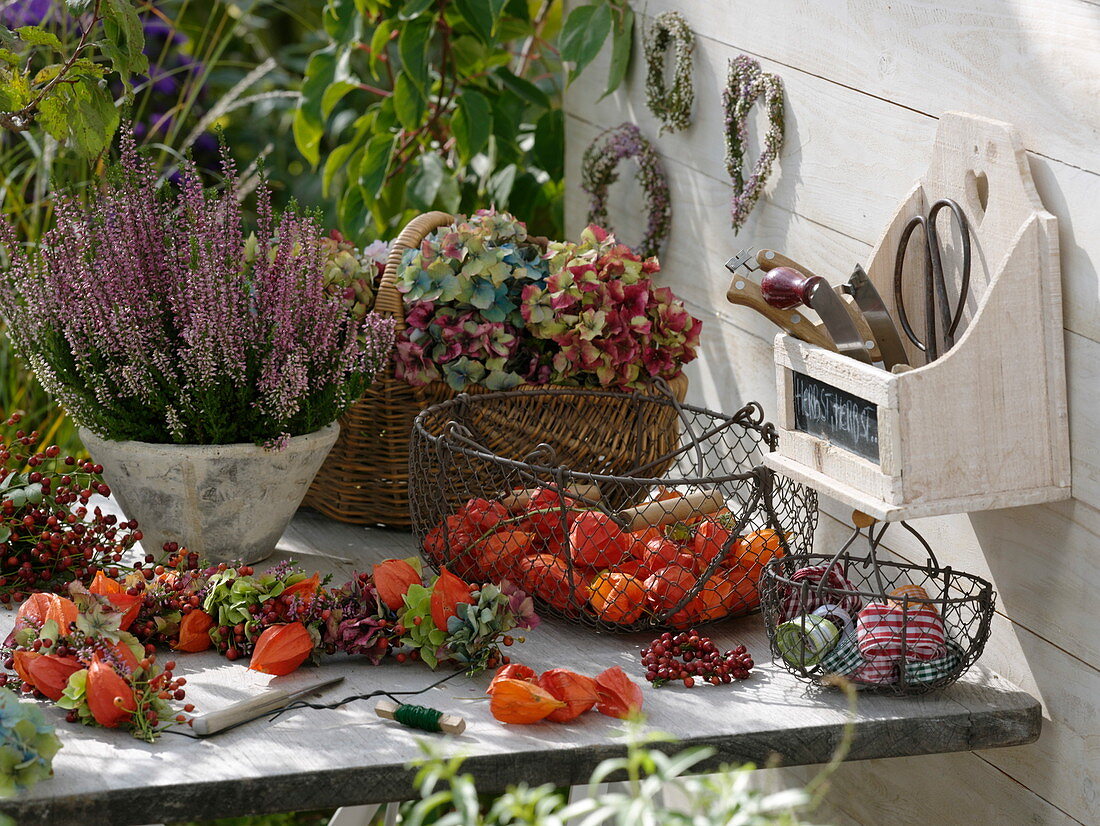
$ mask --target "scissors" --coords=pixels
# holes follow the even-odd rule
[[[937,310],[940,317],[944,350],[948,350],[954,345],[954,335],[960,322],[968,293],[971,264],[971,249],[969,223],[959,204],[953,200],[945,198],[933,202],[926,215],[916,215],[906,223],[899,242],[894,271],[894,298],[902,328],[909,340],[926,355],[926,364],[936,360],[940,354],[937,337]],[[904,261],[909,241],[917,227],[923,227],[926,242],[924,251],[925,333],[923,340],[914,332],[907,316],[903,296]],[[943,266],[943,253],[936,224],[938,213],[945,208],[949,209],[960,232],[962,243],[962,263],[957,305],[953,309],[948,295]]]

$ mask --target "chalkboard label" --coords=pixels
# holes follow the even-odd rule
[[[794,371],[793,381],[795,429],[821,438],[865,458],[879,462],[877,406],[872,403],[823,382]]]

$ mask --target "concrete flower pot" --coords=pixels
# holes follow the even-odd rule
[[[176,445],[104,440],[82,427],[78,433],[94,460],[104,468],[103,476],[127,518],[138,520],[146,552],[159,555],[164,542],[176,542],[212,562],[239,560],[249,563],[259,561],[271,554],[339,434],[339,425],[334,423],[318,431],[290,439],[285,449],[276,453],[253,444],[207,445]]]

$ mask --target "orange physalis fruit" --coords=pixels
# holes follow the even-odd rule
[[[531,550],[534,540],[532,533],[513,528],[504,528],[487,537],[473,547],[478,567],[490,579],[494,581],[511,576],[517,562]]]
[[[249,667],[252,670],[279,676],[291,673],[309,657],[314,647],[312,638],[307,628],[300,621],[288,624],[268,626],[260,636],[255,645]]]
[[[104,572],[101,570],[96,572],[94,579],[88,588],[89,592],[99,595],[105,595],[115,593],[125,593],[125,589],[121,583],[106,576]]]
[[[600,619],[611,622],[629,624],[639,619],[644,609],[645,590],[640,580],[630,575],[619,573],[601,573],[593,579],[590,586],[590,603]]]
[[[25,669],[31,678],[30,684],[48,698],[55,702],[61,698],[63,692],[67,686],[69,678],[72,674],[83,669],[83,665],[73,657],[62,657],[55,655],[37,655],[25,662]]]
[[[394,611],[400,611],[404,606],[404,596],[411,586],[421,584],[422,580],[420,574],[409,562],[399,559],[390,559],[373,566],[372,577],[379,597],[386,606]]]
[[[564,560],[549,554],[540,554],[524,558],[524,568],[519,573],[520,584],[524,591],[537,596],[549,604],[563,611],[572,611],[586,603],[588,598],[588,591],[584,576],[579,569],[573,569],[573,588],[569,584],[569,568]]]
[[[506,678],[495,682],[491,696],[490,709],[494,718],[503,723],[518,724],[529,724],[541,721],[554,711],[565,707],[565,703],[556,699],[547,691],[534,683],[516,679]]]
[[[651,608],[657,612],[663,612],[671,609],[678,604],[691,589],[696,585],[697,577],[693,572],[677,564],[671,564],[655,571],[644,583],[646,598]]]
[[[213,618],[202,609],[194,609],[182,617],[179,629],[179,638],[173,647],[177,650],[192,653],[203,651],[210,647],[212,643],[209,632],[214,623]]]
[[[13,668],[21,680],[33,686],[34,682],[29,667],[32,660],[42,656],[37,653],[24,650],[16,650],[13,655]]]
[[[33,623],[39,625],[51,619],[57,623],[62,633],[68,632],[71,623],[76,621],[78,614],[77,606],[71,600],[52,593],[37,593],[30,596],[20,607],[16,615],[15,628],[21,628]]]
[[[143,597],[139,594],[133,595],[126,593],[126,588],[119,582],[106,576],[102,570],[97,572],[89,588],[89,592],[101,596],[105,596],[114,608],[123,613],[120,623],[120,630],[127,630],[139,613]]]
[[[764,529],[747,533],[739,544],[737,564],[747,570],[750,579],[755,583],[759,581],[764,566],[773,558],[783,554],[782,541],[780,533],[772,529]]]
[[[556,699],[565,703],[565,707],[552,712],[545,718],[552,722],[568,722],[590,710],[598,701],[597,685],[592,678],[561,668],[547,670],[538,678],[538,684]]]
[[[614,666],[597,675],[595,682],[598,695],[597,711],[608,716],[623,719],[633,717],[639,713],[643,704],[643,698],[641,688],[631,680],[619,666]]]
[[[440,573],[433,586],[430,601],[432,621],[436,628],[446,632],[448,619],[457,615],[457,606],[462,603],[469,603],[471,599],[471,589],[467,583],[453,574],[445,566],[440,568]]]
[[[618,565],[631,555],[632,540],[608,514],[598,511],[587,511],[578,514],[570,529],[569,536],[571,558],[576,565],[595,568]]]
[[[95,654],[88,670],[86,686],[86,698],[89,709],[97,723],[105,727],[114,728],[131,716],[136,709],[136,705],[132,686],[109,665],[105,663]]]
[[[693,548],[696,555],[702,560],[705,565],[709,565],[714,559],[726,553],[722,560],[722,564],[731,565],[736,564],[736,560],[744,543],[744,539],[738,538],[734,539],[732,531],[716,521],[709,519],[698,525],[693,540]]]
[[[295,595],[299,595],[299,599],[309,596],[315,595],[321,586],[320,577],[319,573],[314,573],[311,577],[302,580],[284,589],[281,596],[287,597]]]
[[[139,666],[139,662],[138,658],[130,647],[121,641],[106,644],[113,649],[121,661],[132,671],[138,670]]]
[[[487,693],[492,693],[497,682],[504,679],[514,679],[531,682],[535,682],[538,674],[532,669],[527,666],[516,663],[510,663],[499,667],[493,677],[487,690]]]

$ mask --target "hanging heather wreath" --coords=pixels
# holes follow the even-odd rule
[[[635,251],[644,258],[657,255],[670,230],[671,220],[671,205],[667,180],[657,153],[635,124],[625,123],[600,134],[586,150],[582,160],[581,188],[591,197],[587,221],[611,232],[607,214],[607,194],[609,186],[618,180],[618,165],[623,159],[636,158],[639,168],[638,179],[647,196],[648,210],[645,234]]]
[[[777,76],[763,71],[755,59],[742,54],[730,61],[728,85],[723,94],[725,117],[726,166],[733,183],[734,192],[731,203],[731,221],[733,229],[740,230],[762,192],[774,162],[780,153],[784,139],[784,96],[782,80]],[[761,96],[766,109],[769,126],[760,155],[748,179],[744,177],[744,159],[748,138],[748,113]]]
[[[669,11],[656,16],[652,27],[647,31],[644,44],[644,51],[647,62],[646,91],[647,106],[662,122],[661,133],[682,130],[690,125],[694,96],[692,83],[694,36],[682,15],[675,11]],[[671,88],[665,87],[665,56],[671,43],[675,43],[675,65]]]

